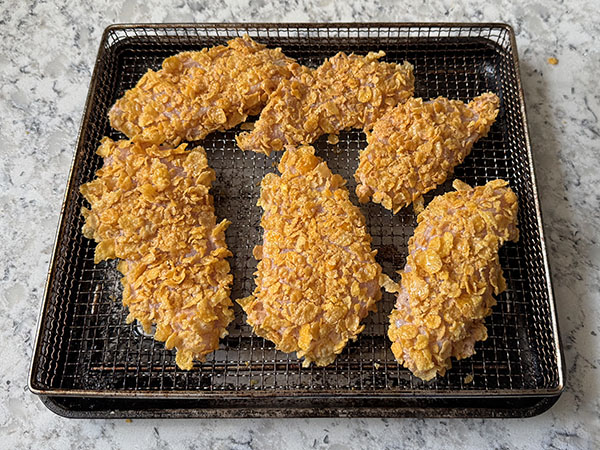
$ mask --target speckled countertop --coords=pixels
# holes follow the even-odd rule
[[[0,448],[184,448],[238,449],[455,448],[600,448],[600,244],[600,92],[597,79],[600,68],[600,9],[594,0],[551,0],[532,3],[506,1],[484,2],[437,0],[426,2],[299,0],[194,2],[179,0],[164,8],[159,1],[57,1],[48,3],[43,1],[0,2]],[[65,185],[100,36],[106,25],[119,22],[192,22],[196,21],[506,21],[515,27],[555,292],[566,358],[568,386],[555,407],[538,417],[520,420],[295,419],[281,420],[133,420],[67,420],[50,413],[27,388],[26,381],[35,325]],[[557,57],[558,65],[548,64],[548,57]]]

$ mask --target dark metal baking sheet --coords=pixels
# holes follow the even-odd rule
[[[341,399],[358,398],[356,405],[387,399],[421,399],[423,405],[466,398],[513,399],[532,396],[544,399],[557,398],[563,387],[562,357],[531,157],[514,35],[509,25],[493,24],[195,24],[191,25],[116,25],[105,30],[96,64],[64,204],[41,313],[30,377],[31,391],[52,398],[71,396],[81,399],[95,397],[226,401],[261,398],[264,403],[293,400],[299,416],[303,398],[314,397],[330,404],[330,410],[343,409]],[[93,178],[102,161],[95,153],[101,136],[124,137],[110,128],[107,118],[108,108],[150,68],[157,69],[164,58],[178,52],[220,44],[245,33],[268,46],[278,46],[301,63],[314,66],[339,51],[362,53],[384,49],[387,61],[409,61],[415,66],[416,96],[433,97],[440,95],[466,100],[486,91],[495,91],[501,98],[500,116],[487,137],[477,143],[468,159],[455,170],[455,177],[477,186],[495,178],[506,178],[519,197],[521,240],[504,246],[499,255],[508,286],[487,322],[489,338],[478,344],[474,357],[456,362],[446,376],[427,382],[417,379],[395,362],[386,336],[387,318],[395,299],[386,293],[376,312],[367,318],[365,331],[330,366],[303,368],[295,356],[277,351],[271,343],[253,335],[240,308],[235,305],[236,318],[219,349],[189,372],[177,369],[173,353],[123,320],[127,314],[120,302],[121,289],[115,263],[93,264],[94,243],[82,236],[80,209],[84,202],[77,187]],[[230,262],[235,279],[231,298],[246,297],[252,290],[256,262],[251,256],[252,247],[261,241],[260,209],[255,206],[262,177],[273,169],[281,154],[266,156],[238,150],[234,141],[239,128],[211,135],[201,142],[218,177],[212,188],[217,216],[232,220],[226,239],[234,255]],[[404,265],[407,243],[415,224],[415,214],[408,208],[395,216],[374,203],[361,206],[384,272],[392,276]],[[357,165],[357,153],[367,144],[361,131],[342,131],[338,145],[329,145],[324,138],[316,142],[317,154],[325,159],[333,171],[345,176],[355,204],[353,173]],[[448,191],[451,180],[425,198]],[[392,406],[379,405],[382,416]]]

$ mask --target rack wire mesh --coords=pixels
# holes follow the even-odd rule
[[[471,395],[531,395],[562,390],[561,362],[551,289],[544,248],[520,91],[509,27],[496,25],[212,25],[114,26],[106,30],[98,57],[68,189],[47,286],[30,380],[31,388],[38,393],[67,395],[230,396],[371,395],[375,394],[441,396]],[[80,208],[85,203],[77,188],[92,179],[102,160],[94,154],[101,136],[124,137],[110,128],[106,115],[110,106],[150,68],[157,69],[164,58],[175,53],[219,44],[245,33],[268,46],[280,46],[286,54],[309,66],[317,66],[323,59],[341,51],[362,53],[384,49],[387,61],[409,61],[415,66],[416,96],[428,97],[443,96],[465,100],[490,90],[501,97],[500,113],[488,136],[478,142],[465,162],[455,169],[455,177],[477,186],[496,178],[506,178],[519,197],[520,242],[506,244],[499,254],[508,286],[487,322],[489,338],[477,345],[474,357],[455,362],[447,375],[425,383],[395,363],[386,334],[394,297],[385,293],[377,311],[365,319],[366,327],[355,343],[350,343],[331,366],[302,368],[297,356],[276,351],[273,344],[252,334],[241,309],[235,305],[235,319],[217,351],[188,372],[178,369],[174,362],[174,354],[134,325],[125,324],[126,312],[121,304],[120,276],[114,262],[93,264],[94,243],[82,236]],[[232,299],[251,294],[256,263],[251,249],[261,241],[260,210],[256,205],[261,177],[273,169],[281,154],[267,156],[236,150],[236,129],[212,134],[201,142],[218,177],[212,188],[217,217],[232,220],[226,239],[234,255],[230,261],[234,278]],[[361,206],[384,272],[396,279],[405,261],[408,240],[416,223],[414,212],[407,208],[395,216],[374,203]],[[366,140],[359,130],[342,131],[338,145],[329,145],[324,137],[314,145],[333,171],[345,177],[355,205],[353,173]],[[450,188],[451,180],[425,197],[426,201]]]

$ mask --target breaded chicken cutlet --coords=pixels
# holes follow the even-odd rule
[[[271,173],[266,175],[261,184],[261,195],[258,204],[265,210],[260,224],[264,229],[263,245],[255,248],[255,256],[259,261],[256,274],[256,287],[252,296],[238,300],[247,315],[247,320],[256,334],[272,341],[283,352],[297,352],[298,359],[304,357],[303,367],[315,362],[319,367],[331,363],[342,350],[350,339],[354,340],[364,327],[360,322],[376,307],[376,302],[381,298],[382,270],[375,260],[376,250],[372,252],[363,214],[349,201],[349,193],[341,176],[332,173],[325,162],[315,156],[313,147],[287,148],[278,167],[281,176]]]
[[[377,61],[386,54],[381,51],[363,56],[341,52],[324,62],[321,66],[313,70],[302,66],[300,74],[290,79],[282,81],[277,89],[272,95],[251,132],[241,133],[237,138],[238,146],[244,150],[252,150],[268,154],[272,151],[282,150],[286,145],[310,144],[323,134],[336,134],[342,130],[352,128],[368,128],[388,110],[405,101],[413,95],[414,87],[413,67],[406,61],[402,65]]]
[[[246,36],[228,41],[227,45],[180,53],[164,60],[159,71],[149,70],[132,89],[116,102],[109,113],[111,126],[129,137],[151,143],[177,145],[183,140],[192,141],[202,139],[211,132],[226,130],[246,120],[246,116],[258,114],[282,79],[290,78],[300,67],[294,60],[283,55],[280,49],[268,49]]]
[[[487,331],[484,321],[496,303],[494,296],[504,291],[506,287],[497,252],[506,240],[517,241],[519,235],[517,225],[517,197],[504,180],[494,180],[483,186],[472,188],[457,180],[453,184],[457,191],[434,198],[418,217],[418,225],[409,241],[409,251],[395,308],[391,315],[388,335],[392,343],[392,350],[397,360],[419,378],[430,380],[438,374],[443,375],[451,366],[451,358],[464,359],[475,353],[474,343],[487,339]]]
[[[440,97],[430,101],[424,101],[419,98],[412,98],[391,110],[374,124],[372,132],[367,132],[368,145],[360,154],[360,162],[354,176],[357,182],[356,193],[361,203],[371,200],[396,213],[404,207],[421,199],[422,195],[444,182],[457,165],[461,164],[470,152],[475,142],[481,137],[486,136],[498,113],[499,99],[495,94],[487,93],[473,99],[468,105],[458,100],[450,100]]]
[[[199,147],[187,152],[185,143],[176,148],[159,147],[155,145],[122,140],[116,142],[104,137],[97,153],[104,158],[104,165],[97,173],[97,178],[81,186],[80,191],[91,205],[91,209],[81,208],[85,221],[83,232],[85,236],[96,241],[95,262],[120,257],[119,269],[123,274],[123,303],[129,310],[127,323],[137,320],[150,334],[152,325],[156,325],[155,339],[165,342],[167,348],[177,348],[176,363],[181,369],[192,369],[194,359],[203,361],[206,355],[218,347],[219,339],[227,334],[226,328],[233,318],[232,303],[229,296],[232,279],[227,259],[231,254],[226,245],[224,232],[229,223],[225,220],[217,224],[209,188],[215,177],[213,170],[208,166],[205,151]]]

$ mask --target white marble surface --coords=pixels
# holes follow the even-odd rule
[[[166,7],[155,1],[47,1],[0,1],[0,448],[137,448],[286,449],[307,448],[339,450],[349,448],[600,448],[600,325],[600,200],[600,92],[597,81],[600,70],[600,17],[596,0],[551,0],[534,2],[446,0],[404,2],[363,0],[352,2],[281,0],[195,2],[179,0]],[[67,176],[95,56],[104,26],[117,22],[251,21],[504,21],[512,24],[516,30],[557,303],[566,356],[568,379],[567,389],[557,404],[541,416],[525,420],[404,420],[390,419],[232,420],[133,420],[67,420],[50,413],[25,386],[36,320]],[[552,55],[560,62],[555,67],[546,61]]]

